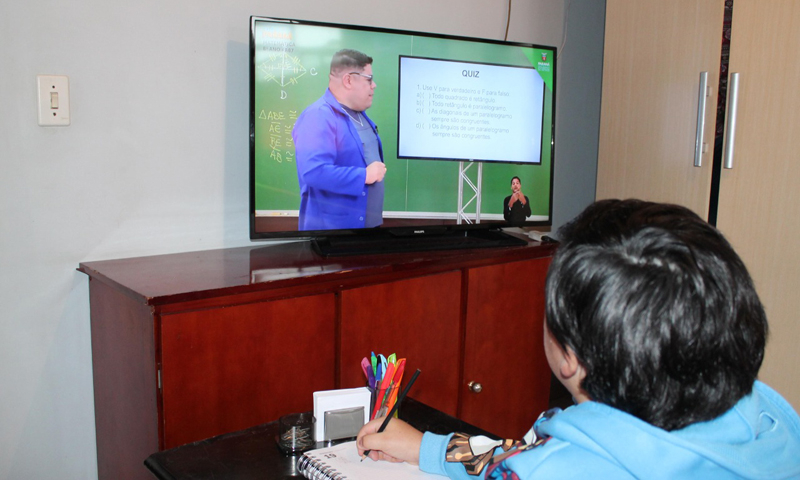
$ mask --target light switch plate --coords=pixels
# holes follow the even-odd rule
[[[38,97],[38,124],[41,126],[66,126],[70,125],[69,82],[67,76],[61,75],[37,75]]]

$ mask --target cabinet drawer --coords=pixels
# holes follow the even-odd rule
[[[544,294],[545,277],[551,258],[544,258],[471,269],[468,272],[468,292],[463,394],[461,416],[463,420],[507,438],[520,438],[532,425],[537,416],[548,407],[551,375],[543,349]],[[479,383],[482,388],[478,394],[468,388],[469,381]]]

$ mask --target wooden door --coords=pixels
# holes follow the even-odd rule
[[[719,76],[724,0],[607,0],[606,16],[602,100],[596,198],[636,198],[682,204],[697,212],[703,219],[707,217],[713,153],[717,90]],[[708,72],[707,81],[712,93],[706,98],[705,123],[703,140],[709,146],[701,158],[701,167],[694,166],[701,72]]]
[[[541,412],[548,408],[551,373],[543,349],[544,293],[545,277],[551,258],[538,259],[470,269],[468,275],[468,302],[461,418],[467,422],[506,438],[521,438]],[[479,394],[469,387],[470,381],[482,385]]]
[[[335,319],[335,299],[333,294],[318,295],[167,315],[162,318],[161,329],[163,404],[163,449],[246,428],[277,419],[284,414],[313,410],[313,391],[334,389],[335,361],[334,357]]]
[[[345,290],[341,294],[341,388],[364,386],[366,381],[360,367],[361,359],[373,352],[388,355],[395,352],[398,358],[407,358],[403,386],[417,368],[422,371],[408,395],[453,416],[457,413],[461,347],[461,270]]]
[[[735,0],[733,8],[730,73],[739,73],[738,105],[732,169],[722,169],[719,201],[718,226],[731,242],[748,267],[767,313],[771,330],[760,378],[784,395],[800,411],[800,385],[796,371],[800,363],[800,217],[800,71],[800,4],[795,0],[778,0],[765,3],[754,0]]]

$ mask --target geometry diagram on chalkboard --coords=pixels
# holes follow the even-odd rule
[[[258,70],[264,75],[263,79],[269,81],[273,81],[284,87],[291,84],[295,84],[300,77],[304,76],[308,72],[297,57],[284,53],[270,54],[266,60],[258,66]]]

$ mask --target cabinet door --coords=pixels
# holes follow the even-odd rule
[[[373,352],[388,355],[392,353],[407,360],[403,385],[418,367],[422,371],[408,395],[418,400],[453,416],[457,414],[461,336],[461,271],[453,272],[409,279],[346,290],[341,293],[341,388],[364,386],[366,381],[360,367],[361,359]]]
[[[721,28],[724,10],[724,0],[607,0],[606,12],[602,100],[596,198],[637,198],[683,204],[707,219],[716,113],[716,103],[721,51]],[[700,167],[694,167],[700,76],[701,72],[707,72],[711,95],[706,98],[704,141],[708,146]]]
[[[312,391],[334,389],[335,298],[333,294],[327,294],[167,315],[161,318],[161,342],[164,448],[168,449],[186,443],[272,421],[287,413],[312,410]]]
[[[800,181],[800,113],[800,6],[796,0],[783,0],[766,3],[753,0],[736,0],[733,8],[730,73],[739,73],[738,109],[732,169],[722,169],[720,184],[718,225],[743,259],[753,277],[760,297],[765,306],[771,330],[760,378],[776,388],[800,411],[800,386],[795,371],[800,362],[800,323],[797,318],[800,307],[800,196],[798,185]]]
[[[551,258],[545,258],[471,269],[468,274],[468,293],[464,372],[461,418],[467,422],[507,438],[520,438],[532,425],[537,416],[548,407],[551,375],[543,349],[544,289],[546,273]],[[482,389],[478,394],[468,386],[470,382],[480,383]]]

